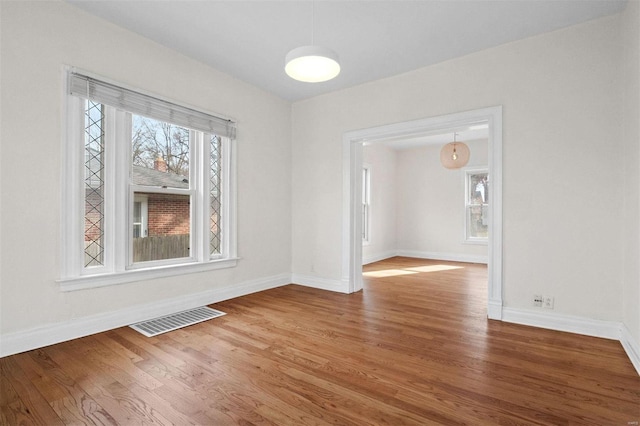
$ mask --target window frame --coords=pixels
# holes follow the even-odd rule
[[[368,164],[363,164],[362,173],[362,216],[363,220],[362,225],[362,241],[363,245],[367,245],[371,243],[371,178],[372,166]]]
[[[133,238],[135,238],[135,227],[137,223],[135,220],[135,204],[140,203],[140,220],[139,224],[140,228],[140,236],[144,237],[148,236],[148,200],[149,196],[145,194],[134,195],[133,202],[133,216],[131,222],[132,226]]]
[[[221,229],[220,255],[211,255],[208,223],[210,219],[209,166],[210,133],[190,130],[198,136],[189,142],[193,160],[189,178],[193,185],[187,190],[173,188],[167,189],[134,185],[130,180],[132,162],[130,148],[131,113],[108,106],[104,110],[104,145],[109,148],[104,151],[105,174],[104,183],[104,252],[103,265],[86,268],[84,264],[84,208],[84,162],[85,154],[84,107],[86,99],[70,94],[68,87],[68,77],[71,72],[78,72],[74,67],[64,67],[63,126],[61,149],[61,260],[60,277],[57,281],[62,291],[69,291],[232,267],[237,265],[236,226],[236,155],[235,140],[225,136],[219,136],[222,159],[221,170]],[[133,208],[136,194],[140,190],[151,193],[184,192],[191,195],[190,220],[190,257],[155,261],[133,263],[131,245],[133,234]],[[126,86],[82,71],[90,77],[130,90]],[[185,105],[167,100],[176,105]],[[157,99],[163,98],[148,94]]]
[[[487,245],[489,238],[488,237],[476,237],[470,236],[469,222],[470,210],[472,207],[476,207],[479,205],[470,203],[470,178],[472,175],[484,173],[488,175],[489,171],[488,166],[483,166],[481,167],[469,167],[463,169],[464,187],[464,212],[463,216],[464,224],[464,228],[463,243],[468,244]],[[481,208],[487,207],[487,215],[488,213],[488,207],[489,199],[487,202],[481,204]]]

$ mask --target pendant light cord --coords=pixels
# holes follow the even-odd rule
[[[454,132],[453,150],[452,154],[452,158],[453,160],[457,160],[458,156],[457,157],[456,146],[456,141],[457,133]]]
[[[312,30],[311,34],[312,36],[311,41],[311,45],[315,45],[314,43],[314,39],[315,33],[314,35],[315,19],[315,1],[312,1]]]

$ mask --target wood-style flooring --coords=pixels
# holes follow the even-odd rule
[[[149,339],[126,327],[0,359],[1,373],[1,425],[50,425],[73,424],[137,425],[147,424],[254,425],[637,425],[640,420],[640,378],[618,342],[486,320],[486,267],[482,265],[401,258],[394,258],[366,266],[364,291],[348,295],[291,285],[214,304],[228,315]]]

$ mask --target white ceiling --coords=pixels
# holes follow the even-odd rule
[[[82,9],[142,35],[287,100],[295,101],[402,73],[509,42],[622,11],[627,0],[442,0],[330,1],[326,0],[272,1],[213,0],[197,1],[104,0],[100,1],[66,0]],[[292,80],[284,72],[284,57],[292,49],[312,42],[312,26],[315,43],[335,50],[340,58],[342,70],[336,79],[323,83],[303,83]]]
[[[474,140],[488,140],[488,124],[484,127],[478,128],[466,126],[462,127],[437,130],[426,134],[411,135],[410,137],[404,136],[374,142],[385,145],[396,150],[400,150],[411,149],[428,145],[443,145],[454,140],[455,133],[455,140],[462,142],[466,142]],[[368,144],[365,141],[365,146]]]

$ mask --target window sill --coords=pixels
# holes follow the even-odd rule
[[[194,263],[163,266],[112,273],[79,277],[66,279],[61,279],[56,281],[60,286],[60,290],[66,292],[108,286],[152,279],[214,270],[235,267],[239,258],[228,258],[224,259],[214,260],[203,263]]]
[[[488,245],[488,239],[469,239],[462,242],[463,244],[478,245]]]

